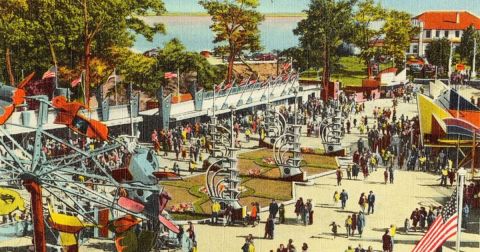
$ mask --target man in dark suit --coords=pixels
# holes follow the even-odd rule
[[[375,195],[373,193],[373,191],[370,191],[367,199],[368,203],[368,214],[370,214],[370,210],[373,215],[374,211],[375,197]]]

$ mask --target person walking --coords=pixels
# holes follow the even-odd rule
[[[357,219],[357,226],[360,238],[361,236],[362,238],[363,231],[365,227],[366,223],[365,217],[364,213],[360,211],[358,214]]]
[[[370,191],[367,199],[368,201],[368,213],[366,214],[370,214],[370,210],[372,215],[374,212],[375,198],[375,194],[374,196],[373,191]]]
[[[396,232],[396,226],[392,224],[393,225],[390,225],[389,233],[391,237],[391,251],[393,251],[394,245],[394,239]]]
[[[355,231],[357,228],[357,223],[358,219],[356,214],[354,213],[353,212],[352,217],[351,233],[351,236],[354,236]]]
[[[334,206],[337,206],[338,202],[340,199],[340,194],[337,192],[339,191],[335,191],[333,197]]]
[[[365,208],[367,204],[367,198],[365,194],[365,193],[362,192],[359,199],[358,203],[362,212],[365,212]]]
[[[216,201],[214,201],[211,208],[212,213],[211,218],[211,223],[213,224],[217,224],[218,222],[218,216],[221,209],[220,203]]]
[[[417,226],[420,218],[420,214],[418,208],[416,208],[411,214],[410,219],[412,220],[412,224],[414,232],[416,232]]]
[[[251,204],[252,207],[250,217],[252,223],[252,227],[255,227],[255,224],[257,220],[257,216],[258,210],[256,205],[253,201]]]
[[[332,222],[329,226],[333,227],[331,229],[331,230],[334,236],[334,240],[335,239],[338,233],[338,227],[340,227],[340,225],[339,225],[334,222]]]
[[[350,164],[349,163],[346,170],[347,174],[347,179],[351,180],[352,178],[352,165]]]
[[[312,200],[310,199],[308,199],[306,205],[306,209],[308,216],[308,225],[313,225],[313,212],[314,214]]]
[[[278,205],[275,200],[276,199],[272,199],[272,201],[269,206],[269,213],[275,221],[275,219],[279,209]]]
[[[299,221],[299,216],[300,218],[303,211],[304,205],[303,199],[301,196],[297,201],[295,205],[295,211],[294,211],[296,215],[297,221],[298,223]]]
[[[341,184],[341,183],[343,176],[343,171],[342,171],[340,166],[339,165],[336,171],[337,181],[337,186],[340,186]]]
[[[347,238],[349,237],[351,233],[352,219],[350,215],[349,215],[345,221],[346,233]]]
[[[392,243],[391,236],[389,234],[389,229],[387,229],[382,237],[382,247],[384,252],[392,252]]]
[[[265,230],[264,239],[273,239],[274,235],[274,219],[272,215],[270,215],[267,220],[265,226]]]
[[[285,222],[285,208],[284,204],[280,204],[279,209],[279,223],[284,224]]]
[[[242,251],[243,252],[249,252],[250,242],[248,237],[246,237],[245,240],[245,242],[243,246],[241,247]]]
[[[346,189],[342,189],[342,192],[340,193],[340,197],[342,209],[345,209],[347,200],[348,200],[348,193],[344,190]]]
[[[448,170],[448,166],[445,166],[441,171],[441,179],[440,186],[445,186],[446,188],[447,184]]]
[[[389,176],[390,184],[393,184],[394,182],[394,171],[393,167],[390,167],[389,170]]]
[[[385,169],[384,174],[384,183],[387,184],[388,179],[389,175],[387,169]]]

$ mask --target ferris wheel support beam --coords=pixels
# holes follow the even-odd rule
[[[34,229],[34,246],[36,252],[46,252],[46,246],[45,227],[43,211],[42,200],[42,194],[40,185],[32,179],[28,179],[23,182],[26,189],[30,192],[31,196],[31,204],[32,218]]]

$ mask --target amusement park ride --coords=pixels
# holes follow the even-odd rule
[[[70,251],[78,251],[79,232],[86,227],[94,226],[107,232],[111,230],[115,235],[117,251],[148,251],[155,247],[162,246],[158,242],[166,229],[178,233],[178,226],[161,214],[170,197],[158,184],[159,178],[164,178],[162,174],[158,174],[158,161],[152,151],[134,144],[132,140],[110,137],[108,127],[98,121],[89,118],[81,113],[82,104],[75,102],[68,102],[64,96],[58,96],[49,101],[47,96],[35,96],[27,97],[23,88],[29,78],[15,87],[0,85],[0,148],[2,152],[0,159],[0,185],[13,186],[21,190],[26,189],[30,194],[30,205],[34,229],[34,247],[37,252],[47,251],[47,230],[59,235],[62,241],[62,246]],[[83,140],[89,139],[98,143],[98,147],[89,150],[74,144],[71,140],[60,137],[45,129],[49,108],[57,111],[55,123],[64,125]],[[32,127],[10,123],[8,120],[17,107],[23,106],[26,100],[39,101],[38,118],[36,127]],[[25,143],[17,141],[3,126],[8,124],[15,127],[25,127],[34,132],[34,136]],[[121,152],[125,154],[120,169],[111,169],[102,158],[114,152]],[[61,151],[47,155],[45,149],[47,143],[61,146]],[[93,208],[106,212],[106,218],[100,220],[93,215]],[[62,209],[67,209],[71,214],[57,212],[53,202],[58,202]],[[139,233],[135,233],[135,227],[142,222],[149,224]]]
[[[336,101],[331,101],[333,109],[331,113],[327,116],[325,118],[321,123],[320,130],[320,134],[324,148],[326,153],[334,153],[342,151],[341,141],[342,137],[342,125],[344,124],[343,120],[344,121],[338,100],[334,100]]]

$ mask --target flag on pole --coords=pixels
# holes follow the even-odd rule
[[[80,77],[77,77],[79,78],[73,80],[71,83],[71,87],[73,88],[75,87],[82,82],[83,73],[82,75],[81,73]]]
[[[457,205],[457,189],[456,187],[452,195],[445,206],[443,208],[441,214],[437,216],[437,217],[429,228],[427,232],[416,245],[412,252],[426,252],[435,251],[438,247],[442,246],[445,241],[456,235],[457,231],[458,212]]]
[[[285,63],[283,63],[282,68],[283,71],[287,72],[288,68],[289,70],[291,66],[291,63],[289,62]]]
[[[166,72],[164,75],[165,80],[166,79],[170,79],[178,77],[178,75],[174,73],[170,72]]]
[[[57,71],[56,66],[52,66],[48,71],[43,74],[42,79],[54,78],[56,77],[56,73]]]

